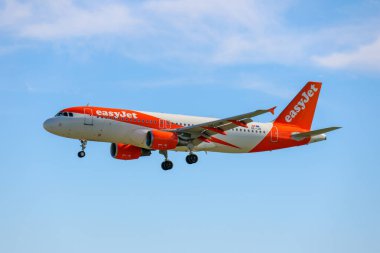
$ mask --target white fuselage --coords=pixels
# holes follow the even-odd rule
[[[148,131],[156,128],[151,127],[147,124],[143,126],[133,122],[115,120],[115,119],[96,116],[91,116],[84,114],[74,113],[72,117],[58,116],[49,119],[44,123],[44,127],[50,132],[60,136],[76,139],[103,142],[130,144],[143,148],[147,148],[144,137]],[[269,133],[273,125],[272,123],[261,123],[253,122],[248,124],[247,128],[243,127],[239,127],[226,131],[226,135],[218,134],[213,136],[223,143],[213,142],[203,142],[194,147],[194,151],[208,151],[232,153],[244,153],[248,152],[259,143],[263,140],[265,136]],[[170,122],[183,126],[189,126],[216,120],[216,118],[212,118],[171,114],[148,112],[141,112],[164,120]],[[188,147],[180,146],[173,150],[180,151],[188,151]],[[162,125],[162,130],[169,126]]]

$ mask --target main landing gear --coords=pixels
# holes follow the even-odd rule
[[[81,158],[85,157],[85,151],[84,151],[86,147],[87,143],[87,141],[85,140],[80,140],[81,144],[81,148],[82,150],[78,152],[78,157]]]
[[[168,151],[164,150],[159,151],[159,153],[163,155],[164,155],[165,159],[166,160],[162,162],[161,167],[164,170],[169,170],[173,168],[173,162],[169,160],[168,159]],[[190,153],[190,154],[186,156],[186,162],[189,164],[193,164],[197,162],[198,160],[198,156],[196,154]]]
[[[169,170],[173,168],[173,162],[169,160],[164,160],[166,161],[162,162],[161,167],[163,170]]]
[[[173,168],[173,161],[172,163],[169,159],[168,161],[168,154],[167,150],[160,150],[159,153],[163,155],[164,155],[165,159],[165,161],[161,163],[161,168],[166,171],[167,170],[169,170]]]
[[[193,153],[194,145],[191,143],[190,142],[187,146],[187,147],[189,151],[189,155],[186,156],[186,162],[189,164],[193,164],[197,162],[198,161],[198,157],[197,155]]]
[[[198,160],[198,156],[196,154],[190,153],[190,154],[186,156],[186,162],[189,164],[193,164],[197,162]]]

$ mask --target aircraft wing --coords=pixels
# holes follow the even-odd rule
[[[195,137],[203,136],[204,138],[209,139],[212,135],[219,134],[226,135],[225,131],[232,129],[236,127],[247,127],[248,123],[253,122],[251,118],[265,113],[270,112],[274,115],[274,109],[277,107],[275,107],[265,110],[258,110],[251,112],[239,115],[217,120],[203,123],[172,130],[178,133],[185,133],[190,134]]]

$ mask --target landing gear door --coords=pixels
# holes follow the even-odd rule
[[[93,118],[92,109],[88,108],[85,108],[84,111],[84,125],[93,125]]]

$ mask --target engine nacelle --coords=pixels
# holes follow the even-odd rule
[[[147,133],[146,140],[146,144],[149,148],[159,150],[168,150],[173,149],[177,147],[180,141],[177,134],[176,133],[157,130],[152,130]]]
[[[110,148],[111,156],[116,159],[127,160],[137,159],[141,156],[149,156],[151,153],[151,151],[138,147],[128,144],[118,144],[112,143]]]

